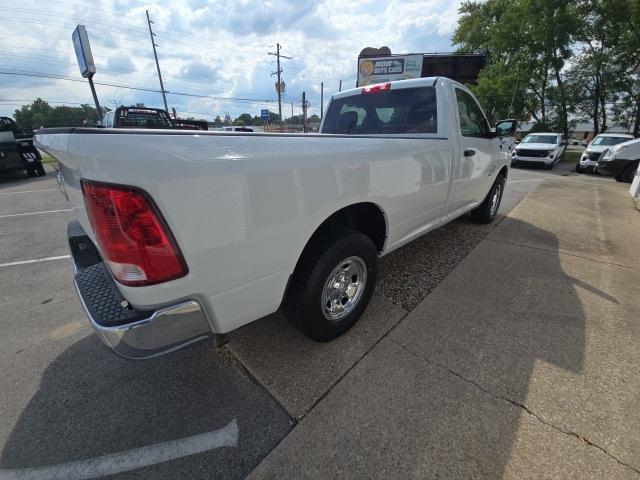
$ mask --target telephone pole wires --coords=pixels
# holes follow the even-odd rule
[[[154,36],[156,35],[152,32],[151,24],[153,23],[150,19],[148,10],[146,10],[146,14],[152,46],[160,84],[165,109],[168,113],[168,106],[166,98],[166,91],[165,91],[161,74],[158,58],[156,48],[157,44],[155,44]]]
[[[281,79],[281,75],[283,72],[280,59],[283,58],[288,59],[292,59],[292,57],[285,56],[280,54],[280,45],[278,42],[276,45],[276,52],[268,52],[268,55],[276,56],[277,63],[277,67],[276,71],[271,73],[272,76],[277,75],[276,89],[278,96],[278,111],[280,119],[280,125],[282,126],[283,122],[282,115],[282,104],[281,97],[284,92],[285,88],[285,83]]]

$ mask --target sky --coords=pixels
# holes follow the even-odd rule
[[[217,115],[235,117],[244,112],[257,116],[264,107],[277,113],[277,95],[275,89],[275,57],[268,54],[280,42],[281,54],[293,58],[281,60],[286,89],[283,100],[283,117],[287,117],[301,112],[301,95],[305,90],[310,106],[309,114],[320,114],[320,85],[323,81],[325,105],[342,80],[343,90],[355,86],[358,53],[365,47],[388,46],[393,53],[432,52],[452,51],[451,36],[457,22],[460,1],[438,0],[288,0],[23,0],[19,2],[0,1],[0,116],[11,116],[15,109],[40,97],[55,105],[93,104],[89,85],[81,78],[70,36],[78,23],[87,28],[97,72],[94,79],[101,104],[110,107],[138,103],[161,108],[163,104],[145,13],[149,11],[169,107],[175,107],[180,116],[212,119]],[[155,91],[136,90],[124,87],[133,87]]]

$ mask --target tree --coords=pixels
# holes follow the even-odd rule
[[[62,106],[51,107],[44,99],[38,98],[30,105],[23,105],[20,109],[16,109],[13,116],[17,124],[23,128],[32,130],[42,127],[75,127],[82,126],[84,120],[97,121],[98,116],[94,107],[88,104],[83,104],[79,107]],[[110,110],[107,108],[103,108],[105,112]]]
[[[223,125],[223,122],[219,115],[214,118],[213,124],[215,127],[219,127]]]
[[[239,121],[240,122],[242,122],[242,125],[253,125],[253,119],[250,114],[246,113],[244,113],[239,116],[238,116],[234,122],[234,125],[240,125]]]

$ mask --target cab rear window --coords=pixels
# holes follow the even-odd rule
[[[436,93],[434,87],[421,87],[384,91],[368,94],[363,94],[332,100],[325,117],[322,132],[332,134],[398,134],[421,133],[437,133],[437,114]]]

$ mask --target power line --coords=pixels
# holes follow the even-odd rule
[[[191,97],[212,99],[212,100],[236,102],[243,103],[276,103],[274,100],[236,97],[231,97],[217,96],[184,92],[166,91],[171,95]],[[6,75],[23,76],[45,78],[49,78],[80,83],[87,83],[83,80],[66,77],[59,75],[52,75],[33,72],[11,72],[0,70],[0,75]],[[149,88],[126,85],[103,82],[93,82],[98,85],[155,93],[159,93],[161,91]]]

